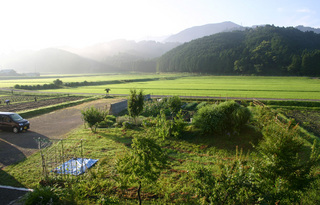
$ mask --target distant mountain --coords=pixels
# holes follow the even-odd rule
[[[311,76],[320,76],[320,35],[313,32],[303,32],[292,27],[285,28],[283,27],[277,27],[270,25],[266,25],[241,31],[223,32],[197,39],[181,45],[171,50],[158,59],[158,71],[163,72],[184,72],[207,73],[221,75],[278,75]]]
[[[162,43],[154,41],[142,41],[138,42],[119,39],[120,40],[109,41],[111,42],[102,43],[78,49],[70,48],[60,48],[74,53],[75,53],[81,56],[93,59],[99,61],[103,61],[108,58],[120,55],[134,56],[135,58],[140,60],[143,59],[149,59],[159,57],[176,46],[180,45],[180,43]]]
[[[19,72],[29,72],[52,73],[81,73],[104,72],[108,72],[117,70],[115,68],[94,60],[82,57],[73,53],[58,49],[54,48],[50,48],[37,51],[27,51],[16,53],[11,54],[0,58],[0,64],[8,68],[13,69]]]
[[[313,31],[315,33],[320,34],[320,28],[305,27],[301,25],[294,27],[304,32],[309,31]]]
[[[192,27],[184,30],[180,32],[165,39],[165,42],[178,42],[182,43],[191,41],[192,40],[222,32],[243,29],[243,27],[232,22],[227,21],[227,22],[218,23]]]
[[[98,44],[80,49],[68,48],[61,48],[63,49],[77,54],[84,57],[89,58],[114,67],[120,71],[131,71],[152,72],[156,72],[156,62],[155,58],[157,58],[173,48],[177,47],[181,43],[162,43],[154,41],[142,41],[138,42],[125,40],[116,40],[108,42]]]

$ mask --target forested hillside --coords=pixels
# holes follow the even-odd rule
[[[320,35],[313,32],[303,32],[292,27],[286,28],[268,25],[266,26],[238,31],[220,33],[191,41],[175,48],[163,55],[158,61],[158,71],[165,72],[192,72],[216,74],[223,74],[264,75],[293,75],[320,76]]]

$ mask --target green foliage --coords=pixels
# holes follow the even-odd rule
[[[196,106],[196,110],[198,110],[202,107],[208,104],[207,103],[207,102],[204,101],[200,103]]]
[[[183,118],[182,111],[180,110],[175,117],[171,120],[167,119],[167,118],[163,110],[161,110],[160,113],[161,114],[157,116],[156,121],[156,131],[159,137],[164,139],[172,137],[176,138],[180,138],[181,137],[183,132],[186,125],[186,124]]]
[[[47,187],[38,187],[32,192],[28,192],[24,198],[23,197],[24,203],[26,205],[39,205],[50,204],[54,205],[67,204],[72,204],[72,201],[64,200],[63,199],[68,192],[67,190],[63,190],[59,188]]]
[[[106,90],[105,88],[106,94],[110,94],[108,93],[112,90],[110,88],[106,88]]]
[[[171,135],[172,123],[173,125],[172,121],[168,120],[167,119],[165,114],[163,110],[161,110],[160,113],[161,114],[157,116],[156,123],[156,131],[159,137],[163,138],[164,139],[169,138]]]
[[[168,98],[167,104],[168,102],[168,107],[172,115],[176,114],[177,113],[178,113],[181,108],[182,103],[180,97],[178,96],[175,96]]]
[[[194,126],[201,129],[205,133],[221,133],[219,134],[226,133],[238,133],[243,125],[247,123],[251,116],[251,113],[248,108],[244,107],[233,101],[227,101],[217,105],[208,105],[201,107],[198,111],[194,116]]]
[[[164,153],[159,145],[155,143],[155,141],[149,138],[134,138],[132,141],[132,149],[130,153],[119,159],[116,165],[116,169],[120,179],[121,185],[125,185],[128,183],[138,183],[139,185],[138,193],[140,204],[141,204],[140,192],[142,184],[147,183],[153,183],[159,178],[161,170],[167,166],[167,155]]]
[[[167,104],[168,99],[166,98],[164,98],[160,100],[154,100],[145,102],[144,107],[144,109],[142,113],[140,114],[147,117],[151,116],[155,117],[159,114],[161,110],[166,110],[166,114],[169,115],[170,113],[168,112],[170,112],[168,108],[168,102]]]
[[[163,72],[195,72],[200,73],[223,74],[268,75],[296,75],[319,76],[320,54],[320,36],[312,32],[303,32],[297,29],[291,28],[282,28],[269,25],[254,28],[241,31],[225,32],[205,37],[186,43],[175,48],[164,54],[158,61],[158,71]]]
[[[195,110],[198,104],[197,102],[190,102],[192,103],[187,103],[184,107],[185,110],[191,111]]]
[[[262,157],[260,161],[258,161],[256,166],[260,179],[261,192],[264,192],[264,197],[267,203],[275,203],[281,200],[288,201],[288,203],[296,203],[300,201],[301,194],[306,190],[315,179],[311,172],[314,167],[319,164],[320,160],[319,152],[315,141],[311,149],[310,156],[301,158],[298,154],[302,152],[304,145],[296,127],[291,128],[290,125],[269,121],[269,123],[263,130],[264,140],[258,145],[258,150]]]
[[[137,95],[137,91],[134,89],[133,91],[131,88],[130,93],[130,95],[128,101],[128,111],[130,116],[135,120],[136,120],[136,117],[143,111],[144,103],[144,98],[142,89]]]
[[[59,87],[63,85],[63,82],[59,79],[57,79],[53,81],[53,84]]]
[[[107,115],[105,119],[101,122],[100,122],[98,127],[103,128],[107,128],[113,126],[116,121],[116,117],[112,115]]]
[[[196,192],[199,196],[203,204],[254,204],[259,202],[256,192],[255,179],[253,173],[254,168],[247,166],[247,162],[240,159],[238,159],[233,161],[231,165],[222,165],[221,169],[222,173],[218,176],[213,173],[207,169],[202,167],[196,169],[193,175],[195,182],[196,188]]]
[[[84,110],[81,110],[82,117],[83,119],[88,125],[91,128],[92,132],[96,132],[96,129],[99,125],[99,123],[103,122],[108,114],[107,111],[100,110],[92,106],[92,107],[89,108]]]

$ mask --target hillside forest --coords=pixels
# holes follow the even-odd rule
[[[320,35],[310,31],[304,32],[294,28],[277,27],[272,25],[267,25],[262,27],[252,28],[242,31],[224,32],[191,41],[175,48],[163,55],[158,61],[157,69],[161,72],[187,72],[206,73],[220,75],[263,75],[308,76],[320,76]]]

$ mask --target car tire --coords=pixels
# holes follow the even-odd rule
[[[15,133],[18,133],[19,131],[18,127],[13,127],[12,131]]]

